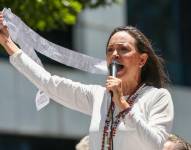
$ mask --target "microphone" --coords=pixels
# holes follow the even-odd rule
[[[117,75],[118,64],[116,60],[113,60],[111,64],[109,66],[109,72],[111,76],[116,77]]]
[[[118,63],[116,60],[112,60],[112,62],[109,66],[109,74],[114,77],[118,76],[117,75]],[[110,91],[111,97],[113,97],[113,92]]]

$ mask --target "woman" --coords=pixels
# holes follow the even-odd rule
[[[105,87],[97,85],[86,85],[64,78],[52,75],[37,64],[18,48],[10,38],[9,33],[2,23],[3,21],[3,17],[0,13],[0,24],[2,27],[0,35],[0,42],[10,56],[10,62],[33,83],[55,101],[72,109],[82,112],[91,116],[91,120],[89,132],[89,145],[91,150],[95,150],[99,149],[103,150],[107,149],[108,150],[161,150],[171,128],[173,120],[173,105],[171,97],[168,91],[163,88],[167,80],[163,67],[159,58],[154,52],[150,43],[144,35],[140,31],[133,27],[126,27],[116,28],[111,35],[108,41],[106,52],[106,58],[108,66],[115,60],[119,65],[116,77],[108,76]]]

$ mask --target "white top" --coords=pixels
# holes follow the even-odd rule
[[[58,76],[52,75],[36,63],[23,52],[19,51],[10,56],[10,62],[23,74],[34,84],[41,90],[42,90],[51,98],[55,101],[62,105],[89,115],[91,115],[91,122],[89,130],[90,150],[99,150],[101,147],[101,145],[104,123],[110,102],[110,94],[106,91],[105,87],[97,85],[87,85],[64,78]],[[117,129],[116,135],[113,140],[114,140],[114,150],[161,150],[164,143],[171,129],[174,115],[172,99],[169,93],[166,89],[162,88],[159,89],[151,86],[145,86],[140,90],[133,106],[131,110],[120,123]],[[115,114],[119,112],[117,108]]]

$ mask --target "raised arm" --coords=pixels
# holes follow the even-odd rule
[[[36,86],[41,90],[45,92],[48,96],[57,102],[65,106],[90,115],[92,110],[93,102],[93,96],[95,92],[94,89],[95,89],[95,85],[86,85],[64,78],[58,76],[52,75],[26,55],[11,39],[8,31],[6,26],[3,26],[3,17],[1,12],[0,14],[0,43],[5,49],[10,56],[10,61],[14,67],[26,77]]]

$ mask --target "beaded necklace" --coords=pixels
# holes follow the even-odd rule
[[[135,94],[130,95],[126,101],[129,103],[130,107],[122,111],[115,116],[113,120],[113,113],[115,109],[115,106],[113,101],[111,101],[108,112],[106,118],[103,132],[102,143],[101,150],[112,150],[113,145],[112,147],[113,142],[112,140],[113,138],[116,134],[116,130],[121,120],[124,119],[125,115],[130,111],[134,103],[134,102],[138,95],[138,93],[145,85],[144,83],[142,86],[137,89],[134,93]]]

